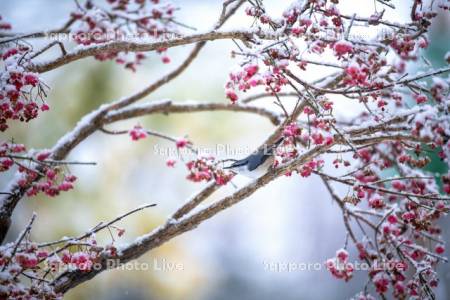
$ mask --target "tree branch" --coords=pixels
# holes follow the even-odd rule
[[[203,112],[212,111],[222,111],[243,112],[254,113],[268,118],[274,125],[278,125],[280,122],[280,116],[272,111],[259,107],[239,104],[217,103],[194,103],[190,102],[185,104],[183,103],[174,103],[169,100],[159,102],[133,106],[108,113],[104,118],[104,123],[106,124],[126,119],[142,116],[144,115],[162,113],[162,114],[181,113]]]
[[[314,148],[300,156],[288,164],[272,170],[256,180],[238,190],[231,195],[224,198],[197,212],[190,215],[188,214],[181,218],[174,221],[170,219],[163,226],[159,227],[152,232],[139,238],[134,242],[120,249],[118,256],[114,257],[103,256],[99,266],[101,267],[85,272],[79,270],[66,272],[57,277],[52,283],[56,291],[63,293],[94,277],[108,268],[108,260],[113,260],[118,261],[122,264],[126,263],[161,245],[166,242],[179,235],[195,228],[206,220],[214,216],[220,212],[238,203],[251,195],[256,191],[287,172],[310,160],[314,157],[324,152],[331,146],[327,145]],[[209,185],[208,189],[212,189]]]
[[[168,83],[182,73],[192,62],[206,43],[206,41],[202,41],[197,43],[184,62],[173,71],[148,86],[142,90],[130,96],[109,104],[102,104],[99,108],[84,116],[78,123],[73,130],[67,133],[56,143],[52,149],[51,159],[56,160],[61,160],[65,158],[73,148],[97,130],[103,126],[102,121],[103,117],[109,112],[129,105],[147,96],[162,86]],[[11,224],[11,216],[17,204],[29,188],[31,183],[26,186],[20,186],[18,179],[11,181],[8,187],[9,191],[1,194],[0,203],[0,243],[4,240]],[[237,10],[245,1],[240,0],[225,13],[225,17],[221,17],[220,21],[213,27],[218,30]],[[34,180],[40,180],[39,176]],[[222,9],[227,9],[227,5]]]
[[[222,39],[237,39],[245,41],[250,40],[254,32],[248,31],[236,31],[220,32],[215,30],[210,32],[179,37],[169,40],[160,41],[147,43],[143,43],[131,41],[114,41],[102,44],[79,47],[63,56],[57,58],[51,61],[30,65],[29,70],[33,72],[43,73],[54,69],[80,59],[104,53],[114,52],[113,53],[125,51],[126,52],[142,52],[153,51],[162,48],[170,48],[183,45]]]

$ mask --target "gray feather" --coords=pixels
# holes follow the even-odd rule
[[[280,139],[270,147],[262,149],[253,154],[252,154],[245,158],[240,160],[235,161],[234,163],[229,166],[224,168],[224,169],[228,169],[245,168],[249,171],[253,171],[255,170],[260,166],[264,164],[267,160],[269,158],[273,155],[274,150],[282,141],[282,139]]]

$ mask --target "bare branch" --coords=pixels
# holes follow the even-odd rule
[[[268,118],[274,125],[278,125],[280,122],[280,116],[277,114],[266,109],[254,106],[238,104],[214,103],[194,103],[190,102],[185,104],[181,103],[173,103],[169,100],[164,101],[133,106],[111,112],[106,115],[103,120],[105,124],[115,122],[121,120],[152,114],[163,113],[161,114],[184,113],[215,111],[224,111],[243,112],[254,113]]]
[[[201,42],[224,39],[237,39],[246,41],[246,40],[250,39],[253,33],[246,31],[232,31],[226,32],[213,31],[205,33],[191,35],[189,36],[179,37],[169,40],[147,43],[143,43],[131,41],[114,41],[98,45],[92,45],[80,48],[70,52],[63,56],[48,62],[31,65],[28,70],[35,72],[43,73],[54,69],[83,58],[94,56],[101,53],[116,52],[120,52],[124,51],[131,52],[141,52],[152,51],[163,48],[171,48],[173,47]]]
[[[331,146],[319,146],[307,152],[288,164],[272,170],[253,182],[239,189],[231,195],[220,200],[201,210],[196,213],[186,215],[178,220],[174,221],[169,221],[149,234],[141,237],[136,241],[120,249],[120,254],[116,257],[103,256],[100,263],[101,267],[87,272],[79,271],[70,271],[63,273],[52,282],[52,284],[57,292],[65,292],[74,287],[92,278],[98,274],[106,270],[108,266],[108,259],[113,259],[121,263],[125,263],[142,255],[148,251],[187,231],[191,230],[220,212],[238,203],[251,195],[256,191],[270,182],[314,157],[326,151]],[[210,185],[207,189],[212,189]]]
[[[50,256],[54,255],[68,248],[71,244],[71,242],[78,241],[82,240],[89,237],[98,232],[116,223],[130,215],[150,207],[155,207],[157,204],[145,204],[121,215],[106,223],[102,222],[87,232],[77,237],[70,238],[66,238],[56,241],[44,243],[39,244],[38,247],[42,248],[63,243],[67,243],[66,245],[56,250],[48,255]]]
[[[62,136],[54,147],[53,146],[51,159],[56,160],[61,160],[65,158],[72,149],[97,130],[103,126],[102,119],[109,112],[127,106],[145,97],[172,80],[181,74],[192,62],[206,43],[206,40],[198,42],[183,63],[174,70],[148,86],[142,90],[130,96],[112,103],[102,105],[97,109],[88,114],[83,117],[73,130]],[[0,241],[4,240],[11,224],[11,216],[14,209],[19,201],[24,195],[30,186],[21,186],[17,180],[10,182],[8,192],[3,192],[0,195],[4,195],[0,200],[1,207],[0,210]],[[215,25],[214,29],[219,29],[237,10],[245,1],[240,0],[233,6],[229,9],[224,18]],[[65,25],[70,26],[71,22]],[[38,176],[36,180],[41,179]]]

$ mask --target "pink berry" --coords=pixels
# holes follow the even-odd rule
[[[139,125],[135,125],[133,129],[129,131],[129,135],[130,135],[132,140],[134,141],[138,141],[138,140],[146,138],[148,134],[147,134],[146,130],[142,128],[143,127]]]
[[[172,159],[169,159],[166,161],[166,165],[169,167],[173,167],[171,168],[175,167],[176,161]]]
[[[387,221],[392,224],[396,224],[397,222],[397,218],[396,216],[391,214],[391,216],[390,214],[387,218]]]
[[[30,85],[35,86],[39,83],[39,80],[37,76],[33,74],[26,74],[24,77],[24,81],[26,85]]]
[[[43,161],[48,158],[51,154],[51,152],[49,151],[43,151],[39,153],[38,154],[36,158],[38,161]]]
[[[353,46],[350,42],[343,40],[342,40],[335,43],[334,48],[335,54],[340,57],[348,53],[352,53],[353,51]]]
[[[227,91],[226,92],[226,97],[231,100],[232,103],[234,103],[238,100],[238,96],[237,95],[234,91],[229,90]]]
[[[443,245],[437,245],[435,248],[435,252],[438,254],[443,254],[445,251],[445,249]]]
[[[419,95],[415,96],[416,103],[419,104],[425,103],[429,100],[428,99],[425,95]]]
[[[176,147],[179,149],[183,148],[190,144],[190,143],[187,139],[183,138],[176,140]]]
[[[41,107],[41,111],[48,111],[50,108],[48,104],[44,103]]]
[[[171,62],[170,58],[167,56],[163,56],[162,58],[162,62],[165,64],[167,64]]]

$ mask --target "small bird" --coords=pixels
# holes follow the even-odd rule
[[[273,164],[274,162],[274,151],[279,144],[284,140],[282,138],[277,141],[270,147],[264,147],[261,149],[243,159],[235,161],[234,163],[229,166],[223,168],[225,169],[229,169],[237,173],[245,176],[251,178],[257,178],[266,173]]]

